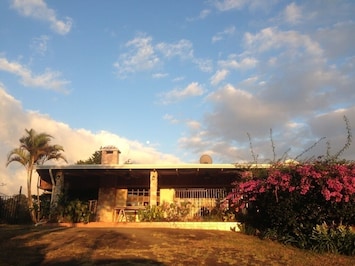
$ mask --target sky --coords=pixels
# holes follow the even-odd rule
[[[19,191],[20,186],[25,187],[26,173],[21,165],[13,163],[6,167],[7,154],[19,145],[19,140],[29,128],[50,134],[54,137],[51,143],[63,145],[69,165],[87,159],[102,146],[113,145],[121,150],[120,164],[129,161],[136,163],[197,163],[202,154],[209,154],[215,163],[253,162],[256,157],[259,163],[280,158],[294,158],[316,142],[321,140],[309,153],[304,154],[305,159],[326,154],[328,147],[334,155],[348,140],[344,115],[355,129],[355,1],[330,1],[235,0],[178,1],[96,0],[77,1],[29,0],[6,0],[0,2],[0,193],[10,195]],[[355,160],[355,149],[353,144],[343,155],[344,159]]]

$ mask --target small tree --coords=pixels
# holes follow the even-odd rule
[[[82,160],[77,161],[77,164],[101,164],[101,151],[95,151],[91,156],[90,158],[84,161]]]
[[[8,155],[6,166],[13,162],[17,162],[21,164],[26,168],[27,174],[27,197],[28,207],[30,211],[32,221],[36,224],[37,219],[32,197],[31,187],[32,183],[32,176],[35,165],[39,165],[49,160],[55,159],[56,160],[61,159],[66,160],[61,152],[64,151],[63,147],[59,145],[50,145],[49,143],[53,137],[46,133],[38,133],[33,129],[29,130],[25,129],[26,135],[19,139],[20,143],[19,147],[12,150]]]

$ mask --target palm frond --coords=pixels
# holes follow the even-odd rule
[[[8,155],[6,166],[13,162],[17,162],[21,164],[26,167],[27,167],[30,159],[30,155],[27,150],[25,150],[21,148],[16,148],[11,151],[10,152]]]

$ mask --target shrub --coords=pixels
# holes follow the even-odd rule
[[[337,159],[350,145],[352,138],[348,121],[345,117],[348,134],[347,142],[341,150],[334,155],[330,155],[329,149],[326,156],[322,156],[314,160],[310,160],[299,163],[293,161],[284,164],[280,160],[272,163],[270,167],[266,169],[251,168],[243,173],[238,181],[234,183],[235,187],[233,191],[227,198],[232,201],[237,212],[237,219],[245,224],[244,228],[253,228],[262,237],[273,239],[285,243],[289,243],[302,248],[309,248],[319,251],[338,252],[344,254],[354,254],[354,235],[347,228],[355,224],[355,163]],[[258,157],[252,153],[255,160]],[[329,228],[325,225],[331,225]],[[272,141],[273,151],[274,146]]]
[[[244,213],[239,213],[238,220],[248,224],[262,232],[273,230],[279,236],[275,237],[282,242],[286,238],[288,242],[295,242],[297,246],[307,248],[314,244],[303,240],[311,235],[315,226],[324,222],[328,224],[333,223],[338,225],[342,224],[347,226],[355,224],[355,163],[344,164],[334,163],[315,162],[311,164],[301,164],[293,165],[275,164],[269,169],[260,171],[254,170],[252,177],[248,172],[241,182],[236,183],[235,191],[228,197],[234,201],[234,206],[240,210],[245,210]]]
[[[191,211],[191,207],[192,207],[190,202],[184,202],[180,204],[174,203],[168,203],[164,202],[162,205],[158,206],[147,206],[146,209],[140,211],[139,214],[139,220],[142,221],[150,221],[148,222],[157,221],[186,221]]]
[[[332,225],[330,226],[325,223],[317,226],[313,229],[311,237],[312,245],[312,250],[316,251],[320,253],[326,252],[339,253],[347,255],[355,255],[355,235],[349,227],[341,225],[337,226]]]
[[[160,206],[147,206],[146,209],[142,210],[140,210],[138,214],[140,222],[141,221],[149,222],[154,221],[162,221],[164,218],[164,214]]]
[[[66,202],[66,204],[59,207],[59,215],[58,220],[62,222],[68,222],[77,223],[82,222],[86,223],[90,222],[91,213],[89,210],[88,202],[84,202],[77,199],[70,201]]]
[[[203,221],[213,221],[222,222],[220,221],[226,222],[235,221],[236,219],[234,210],[230,208],[229,207],[228,201],[225,200],[225,198],[217,198],[215,202],[215,206],[212,208],[208,208],[202,207],[201,210],[201,217]]]

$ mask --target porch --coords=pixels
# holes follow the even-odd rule
[[[147,206],[158,206],[164,203],[173,204],[191,203],[191,217],[207,215],[216,205],[217,201],[223,199],[233,187],[232,183],[239,179],[242,171],[249,169],[250,165],[221,164],[197,164],[163,165],[126,164],[124,165],[80,165],[58,166],[38,166],[37,171],[41,179],[41,184],[47,191],[51,191],[52,175],[56,186],[56,191],[65,192],[69,198],[96,202],[96,220],[102,222],[114,222],[118,206],[122,208],[134,206],[142,207]]]

